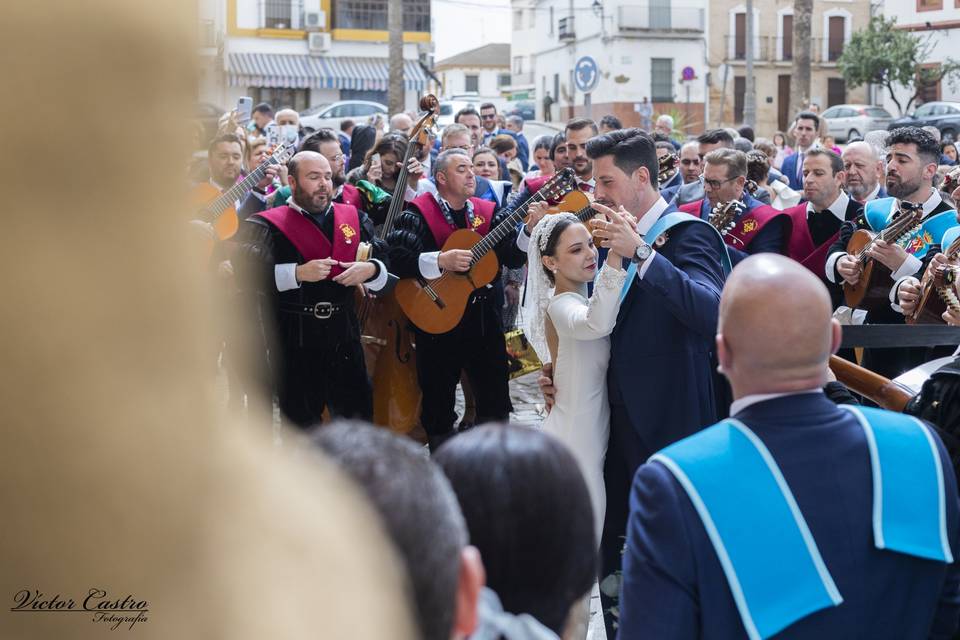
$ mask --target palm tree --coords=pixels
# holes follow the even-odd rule
[[[794,115],[807,106],[811,91],[811,28],[813,8],[813,0],[794,0],[793,35],[793,70],[790,97],[790,105],[789,118],[791,122]]]
[[[390,115],[402,112],[404,107],[403,58],[403,13],[402,0],[388,0],[388,20],[389,40],[388,49],[389,65],[388,106]]]

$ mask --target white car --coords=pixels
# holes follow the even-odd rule
[[[880,107],[870,105],[854,104],[841,104],[829,108],[820,115],[821,119],[825,121],[828,134],[834,137],[835,141],[839,143],[848,142],[852,139],[862,139],[867,132],[877,130],[886,130],[893,119],[890,113]]]
[[[329,128],[339,132],[341,122],[348,119],[352,120],[357,124],[366,124],[370,116],[381,115],[386,124],[388,110],[386,106],[380,103],[368,101],[349,100],[329,104],[325,104],[312,107],[300,113],[300,123],[307,134],[322,128]]]

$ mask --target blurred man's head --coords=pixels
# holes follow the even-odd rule
[[[408,136],[413,126],[413,121],[410,116],[405,113],[397,113],[390,118],[389,127],[391,132],[401,133]]]
[[[550,156],[553,161],[556,172],[559,172],[564,169],[572,167],[566,147],[566,140],[563,133],[557,133],[554,137],[551,148]]]
[[[842,154],[845,176],[845,189],[851,197],[861,201],[865,200],[878,186],[879,182],[883,176],[883,162],[872,145],[863,141],[848,143]]]
[[[599,123],[599,133],[608,133],[612,131],[618,130],[623,128],[621,121],[614,116],[609,114],[602,117]]]
[[[702,134],[697,138],[698,148],[698,152],[702,162],[707,154],[716,149],[723,148],[734,149],[734,140],[730,133],[724,129],[713,129]]]
[[[242,171],[243,163],[243,150],[240,138],[233,134],[223,134],[214,139],[208,150],[208,164],[211,180],[224,189],[231,187],[236,181]]]
[[[479,147],[482,140],[482,132],[483,128],[481,124],[481,117],[478,111],[472,107],[466,107],[458,112],[454,118],[454,122],[464,125],[470,131],[472,139],[472,143],[474,147]]]
[[[456,497],[445,475],[417,445],[386,430],[361,423],[337,422],[318,428],[313,435],[314,442],[360,486],[381,517],[386,530],[404,561],[410,581],[415,608],[423,640],[445,640],[469,636],[477,626],[477,601],[484,582],[484,572],[479,554],[475,548],[468,545],[468,531]]]
[[[333,187],[338,188],[345,183],[345,168],[344,157],[339,142],[338,135],[331,129],[323,128],[308,136],[301,144],[300,151],[313,151],[319,153],[325,157],[331,166]]]
[[[586,152],[586,144],[588,140],[598,134],[598,129],[593,120],[586,118],[574,118],[567,123],[564,133],[568,158],[578,177],[584,180],[588,180],[592,177],[593,169],[591,161]]]
[[[811,146],[816,140],[819,134],[819,129],[820,121],[819,116],[810,111],[800,112],[797,116],[796,115],[793,131],[797,146],[801,149],[805,150]]]
[[[923,129],[916,127],[902,127],[891,132],[887,140],[888,149],[886,160],[886,185],[888,193],[893,197],[921,204],[929,197],[940,156],[939,144],[933,135]]]
[[[436,182],[438,193],[456,209],[462,208],[468,198],[474,195],[476,188],[476,182],[474,169],[470,156],[461,149],[450,149],[439,154],[436,161]]]
[[[729,149],[717,149],[706,155],[703,175],[704,191],[711,204],[727,203],[741,199],[746,181],[747,165],[746,155],[740,151]]]
[[[505,121],[506,125],[506,129],[515,133],[521,133],[524,125],[524,121],[522,117],[518,115],[511,115],[506,117]]]
[[[277,112],[274,118],[275,121],[278,126],[290,125],[298,127],[300,126],[300,118],[298,113],[292,109],[282,109]]]
[[[680,153],[680,168],[682,177],[684,183],[689,183],[696,182],[702,174],[702,168],[701,159],[699,155],[699,144],[696,140],[685,143],[681,148]]]
[[[264,102],[256,105],[252,111],[252,119],[258,129],[263,131],[267,125],[273,120],[274,114],[273,107],[269,104]]]
[[[716,338],[720,369],[730,381],[735,400],[752,394],[783,393],[820,389],[826,382],[829,357],[839,349],[841,333],[840,326],[832,317],[832,303],[827,289],[812,272],[791,259],[770,252],[747,257],[735,267],[728,278],[721,296],[718,330]]]
[[[471,133],[469,129],[462,124],[453,123],[445,127],[441,135],[441,152],[451,149],[460,149],[472,156],[474,149]]]
[[[495,132],[498,126],[497,121],[497,111],[495,106],[491,103],[483,103],[480,108],[480,116],[483,128],[487,133]]]
[[[674,124],[674,119],[668,115],[662,115],[658,117],[654,128],[656,132],[668,137],[672,135]]]
[[[288,182],[291,189],[291,196],[296,203],[306,211],[316,214],[323,213],[331,203],[333,195],[333,174],[330,164],[324,156],[317,152],[309,151],[301,151],[294,155],[288,163]]]
[[[820,148],[813,148],[806,152],[803,163],[803,196],[819,211],[825,210],[840,196],[845,180],[845,176],[843,160],[837,154],[832,151]]]

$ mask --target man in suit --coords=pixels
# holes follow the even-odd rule
[[[497,120],[498,116],[496,106],[491,103],[485,103],[480,106],[479,116],[481,120],[482,128],[480,145],[489,146],[490,142],[498,135],[508,135],[518,142],[518,157],[525,171],[528,163],[529,147],[525,144],[521,147],[515,131],[508,128],[502,128],[498,127]]]
[[[698,156],[702,167],[706,155],[716,149],[721,148],[734,149],[733,136],[726,129],[715,129],[706,132],[697,138]],[[682,185],[673,193],[672,198],[667,200],[673,205],[677,206],[703,199],[705,195],[702,180],[696,180]]]
[[[904,320],[897,299],[899,285],[914,283],[922,275],[925,264],[937,252],[944,230],[957,224],[953,209],[933,186],[939,155],[939,145],[931,134],[917,127],[902,127],[891,132],[888,139],[886,186],[891,197],[868,202],[862,215],[842,225],[837,241],[830,248],[825,267],[826,277],[839,288],[845,282],[855,284],[860,281],[861,267],[856,257],[847,253],[846,249],[853,234],[860,228],[879,233],[896,217],[905,212],[921,211],[922,227],[913,231],[908,238],[899,243],[878,241],[866,254],[878,263],[883,273],[877,275],[890,289],[889,300],[868,311],[863,322],[873,324],[901,324]],[[924,348],[902,348],[898,349],[869,349],[865,351],[863,366],[891,379],[931,358]]]
[[[780,171],[789,179],[789,186],[796,191],[802,190],[803,182],[803,164],[805,152],[814,146],[818,139],[818,133],[821,119],[816,114],[809,111],[803,111],[798,114],[795,119],[792,132],[796,140],[795,153],[784,159]]]
[[[708,221],[715,204],[734,203],[737,211],[728,230],[720,230],[728,247],[728,252],[734,265],[749,255],[764,252],[784,253],[790,233],[791,221],[788,215],[758,201],[745,191],[747,168],[747,155],[737,150],[720,148],[706,154],[702,180],[706,194],[705,199],[679,206],[680,210]]]
[[[638,471],[632,489],[620,608],[620,638],[734,638],[775,636],[779,638],[951,638],[960,615],[960,574],[952,559],[960,550],[960,521],[956,483],[947,453],[933,429],[909,417],[878,410],[848,411],[829,401],[820,390],[828,378],[827,360],[840,344],[840,327],[831,317],[830,295],[812,273],[786,258],[767,254],[748,258],[733,271],[723,292],[716,342],[720,364],[734,391],[733,417],[658,453]],[[880,499],[869,442],[887,443],[891,424],[904,431],[923,454],[918,465],[928,482],[907,487],[905,493],[883,494],[884,520],[874,523],[875,500]],[[911,521],[902,539],[889,535],[886,517],[903,523],[903,511],[889,507],[888,497],[928,497],[921,526]],[[894,448],[892,461],[879,449],[885,467],[907,464],[895,458],[906,450]],[[902,543],[917,541],[917,533],[937,544],[907,548]],[[701,455],[700,464],[690,459],[692,452]],[[938,482],[943,499],[938,513]],[[887,539],[874,539],[878,529]]]
[[[591,139],[586,150],[593,162],[597,181],[597,210],[604,213],[618,207],[637,219],[636,225],[600,222],[595,230],[602,246],[634,259],[612,339],[608,374],[608,388],[611,407],[611,429],[605,464],[607,507],[601,543],[601,581],[618,571],[627,516],[628,492],[634,472],[655,450],[690,434],[715,420],[718,414],[713,377],[713,344],[720,293],[725,278],[721,257],[724,247],[715,230],[697,218],[677,213],[658,193],[656,178],[658,167],[653,139],[640,129],[625,129]],[[683,221],[657,237],[643,237],[663,218]],[[540,381],[548,402],[553,390],[548,370]],[[605,612],[613,605],[608,593],[601,594]],[[614,637],[613,618],[605,615],[609,637]]]
[[[849,196],[861,204],[874,200],[887,197],[887,192],[880,183],[884,173],[883,160],[879,157],[877,149],[872,145],[864,141],[857,141],[848,144],[843,151],[842,156],[845,176],[844,187]]]

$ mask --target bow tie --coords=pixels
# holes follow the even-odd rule
[[[913,203],[905,201],[900,201],[899,205],[899,209],[903,212],[907,212],[922,211],[923,207],[923,203]]]

